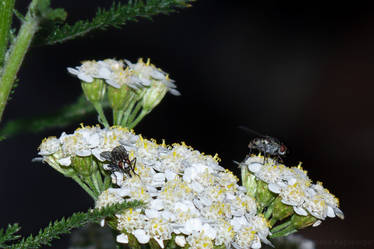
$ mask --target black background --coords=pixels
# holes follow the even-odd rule
[[[374,221],[372,204],[374,120],[372,107],[373,81],[374,20],[371,7],[357,1],[353,3],[299,3],[268,1],[197,1],[193,7],[169,16],[157,16],[152,22],[142,19],[136,23],[129,23],[121,30],[110,29],[62,45],[33,48],[28,54],[19,73],[19,85],[5,112],[4,121],[46,113],[52,113],[65,104],[74,101],[81,92],[79,81],[67,74],[66,67],[79,65],[80,61],[88,59],[125,58],[135,62],[138,57],[150,58],[153,63],[167,72],[175,79],[182,96],[178,97],[169,95],[135,130],[147,138],[164,139],[169,143],[184,141],[200,151],[210,154],[218,153],[222,159],[222,165],[240,174],[231,160],[242,160],[248,151],[247,146],[250,137],[236,128],[240,124],[280,139],[290,148],[291,153],[286,161],[291,166],[301,161],[312,179],[322,181],[329,190],[340,198],[346,220],[328,219],[319,227],[305,229],[301,233],[316,242],[318,248],[366,249],[374,247],[371,229]],[[37,148],[43,138],[52,135],[60,136],[62,129],[54,129],[35,135],[22,135],[0,143],[1,166],[0,181],[1,205],[0,227],[5,227],[7,223],[20,222],[23,234],[35,233],[50,221],[93,207],[92,201],[72,180],[65,178],[46,165],[31,163],[31,159],[37,155]],[[70,21],[93,16],[96,6],[108,7],[111,1],[53,1],[56,7],[66,7]],[[54,243],[53,248],[67,248],[68,237]],[[71,134],[79,124],[63,129]],[[22,1],[16,4],[21,11],[26,5]],[[95,124],[93,119],[86,124]]]

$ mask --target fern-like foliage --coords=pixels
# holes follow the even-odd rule
[[[4,229],[0,229],[0,248],[5,248],[7,247],[6,243],[16,240],[20,238],[20,235],[16,235],[15,233],[17,233],[20,229],[19,225],[16,223],[14,224],[9,224],[6,230],[4,232]]]
[[[60,238],[60,235],[70,233],[71,230],[75,228],[81,227],[89,223],[96,223],[105,218],[110,217],[122,210],[130,208],[134,208],[138,207],[143,204],[138,201],[134,201],[128,202],[119,203],[99,209],[94,209],[89,211],[85,213],[81,212],[74,213],[71,217],[62,219],[51,223],[45,228],[40,230],[38,234],[34,236],[32,235],[26,238],[23,238],[17,243],[9,245],[7,242],[14,240],[19,239],[19,235],[14,234],[19,231],[20,227],[16,224],[12,225],[8,225],[8,227],[4,232],[2,228],[0,231],[0,248],[7,249],[25,249],[30,248],[34,249],[39,248],[44,245],[50,246],[52,240]]]
[[[91,19],[93,20],[81,20],[71,25],[66,23],[53,25],[53,26],[41,31],[39,39],[37,39],[37,44],[43,44],[50,45],[63,42],[86,35],[86,34],[95,30],[103,30],[109,27],[119,28],[127,23],[127,21],[137,21],[139,17],[151,19],[153,15],[164,14],[168,14],[174,12],[179,8],[189,7],[194,0],[130,0],[127,4],[117,3],[114,2],[112,6],[107,10],[99,8],[97,11],[96,16]]]

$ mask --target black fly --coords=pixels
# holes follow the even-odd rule
[[[239,128],[255,135],[259,137],[253,139],[249,142],[248,147],[250,150],[250,155],[254,149],[255,150],[259,152],[264,154],[264,162],[267,157],[272,157],[272,158],[276,157],[278,161],[282,162],[282,158],[288,151],[287,147],[276,138],[267,135],[263,135],[257,132],[246,127],[240,126]]]
[[[112,173],[116,172],[120,172],[125,174],[130,177],[131,177],[131,173],[137,175],[135,172],[136,161],[136,157],[132,160],[129,159],[129,155],[127,151],[124,146],[120,145],[116,147],[111,151],[105,151],[101,153],[99,155],[107,161],[109,161],[109,163],[107,166]]]

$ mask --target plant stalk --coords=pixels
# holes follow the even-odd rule
[[[0,67],[2,66],[4,61],[6,52],[7,50],[11,25],[12,21],[12,15],[15,2],[15,0],[3,0],[0,6]]]
[[[4,69],[1,76],[0,81],[0,122],[2,119],[3,113],[11,90],[17,74],[22,63],[25,55],[38,28],[39,21],[38,17],[34,16],[35,10],[39,0],[33,0],[30,5],[28,11],[26,15],[25,22],[22,24],[14,43],[11,44],[9,56],[6,60],[4,64]]]

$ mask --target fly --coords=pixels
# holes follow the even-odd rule
[[[116,172],[120,172],[130,177],[132,176],[131,173],[138,175],[135,173],[136,159],[137,158],[135,158],[131,160],[129,159],[129,155],[127,151],[124,146],[120,145],[116,147],[111,151],[105,151],[99,154],[103,158],[107,161],[109,161],[108,168],[112,173]]]
[[[239,128],[246,131],[246,132],[251,133],[257,136],[257,137],[253,139],[249,142],[248,147],[250,150],[250,154],[251,154],[253,150],[257,151],[264,154],[264,163],[266,158],[271,157],[269,158],[273,158],[275,157],[278,161],[283,162],[282,157],[284,157],[288,151],[287,147],[281,142],[276,138],[266,135],[261,134],[253,130],[246,127],[240,126]]]

